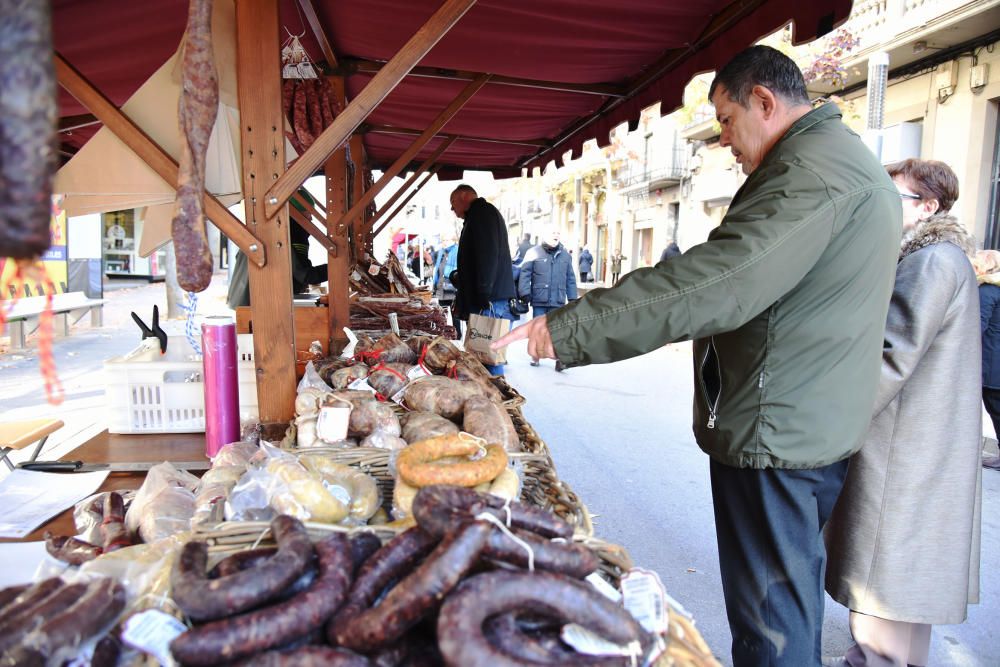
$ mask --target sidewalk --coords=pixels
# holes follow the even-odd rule
[[[53,350],[57,373],[64,389],[64,402],[58,406],[48,405],[38,360],[37,333],[28,337],[28,348],[0,354],[0,422],[47,417],[62,419],[66,425],[50,437],[39,458],[59,458],[106,428],[103,363],[107,359],[128,353],[140,343],[141,333],[129,314],[134,311],[149,326],[154,303],[160,308],[162,328],[170,335],[184,335],[185,319],[166,320],[166,288],[163,282],[122,287],[114,283],[105,292],[103,327],[90,327],[88,316],[72,326],[70,337],[54,339]],[[212,315],[233,315],[225,302],[227,286],[226,274],[217,272],[207,290],[198,294],[197,316],[202,317]],[[15,462],[29,458],[30,448],[10,455]],[[7,473],[6,466],[0,466],[0,479]]]

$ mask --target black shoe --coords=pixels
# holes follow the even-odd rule
[[[563,371],[565,367],[563,363],[561,361],[557,360],[555,364],[555,368],[556,372],[561,372]]]
[[[537,360],[533,360],[529,362],[531,366],[536,367],[540,365],[540,362]]]

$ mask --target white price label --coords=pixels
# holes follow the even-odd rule
[[[352,407],[341,405],[332,406],[323,406],[320,410],[317,421],[316,432],[319,438],[328,444],[346,439]]]
[[[373,263],[368,266],[368,273],[373,276],[378,275],[381,269],[380,265]]]
[[[126,644],[153,656],[163,665],[170,665],[174,664],[170,653],[169,644],[179,635],[186,631],[186,626],[176,618],[157,609],[151,609],[132,616],[126,621],[125,628],[122,634],[122,639]]]
[[[564,625],[561,631],[562,640],[579,652],[587,655],[628,656],[636,655],[636,657],[641,657],[641,646],[622,646],[609,641],[581,626],[576,624]]]
[[[407,378],[412,381],[425,377],[429,377],[431,374],[426,371],[423,367],[418,365],[410,368],[407,372]]]
[[[665,633],[669,625],[669,617],[666,602],[667,595],[664,587],[657,573],[640,568],[634,568],[623,576],[620,583],[623,597],[623,603],[625,608],[646,630],[655,634]]]
[[[343,330],[349,341],[341,354],[341,358],[349,358],[353,357],[355,348],[359,339],[350,328],[344,326]]]
[[[406,388],[405,386],[389,398],[390,400],[405,408],[408,407],[403,403],[405,396]]]
[[[398,322],[398,313],[392,312],[388,314],[388,319],[391,329],[396,336],[400,336],[400,330]]]
[[[374,394],[378,392],[372,387],[371,387],[366,378],[361,378],[352,382],[348,385],[348,389],[355,390],[368,391]]]
[[[589,575],[585,578],[595,589],[613,602],[618,603],[622,598],[621,593],[602,577],[595,572]]]

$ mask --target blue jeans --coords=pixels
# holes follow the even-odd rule
[[[561,306],[532,305],[532,317],[535,318],[557,309]]]
[[[845,460],[817,469],[738,469],[712,460],[710,468],[721,574],[727,613],[733,637],[732,654],[734,667],[766,665],[770,667],[818,667],[821,662],[821,636],[824,606],[824,575],[826,556],[822,532],[844,483],[848,464]]]
[[[483,309],[477,314],[490,317],[507,319],[513,322],[518,318],[512,314],[509,307],[509,301],[505,299],[501,300],[492,301],[489,307]],[[483,364],[490,373],[494,376],[504,376],[504,371],[503,364],[492,365],[490,364]]]

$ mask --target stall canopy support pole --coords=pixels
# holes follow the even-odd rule
[[[254,361],[256,372],[259,414],[261,423],[286,422],[293,418],[296,393],[296,364],[288,207],[285,203],[269,216],[264,205],[265,190],[285,171],[285,157],[281,97],[278,0],[236,0],[238,92],[241,132],[243,183],[247,224],[269,251],[267,265],[261,269],[250,265],[249,276],[254,338]]]
[[[356,134],[350,138],[350,153],[355,175],[349,201],[350,208],[363,197],[365,191],[366,179],[369,174],[367,170],[363,137]],[[349,230],[353,243],[355,260],[363,256],[365,252],[371,254],[372,248],[364,243],[364,236],[361,232],[364,228],[364,218],[345,225]]]
[[[339,222],[354,222],[359,216],[360,212],[366,208],[393,178],[403,171],[406,166],[414,159],[419,152],[436,134],[489,80],[489,76],[483,75],[467,85],[463,90],[408,147],[383,174],[378,181],[361,197],[360,201],[356,201],[350,211]]]
[[[474,4],[477,0],[446,0],[442,5],[365,87],[363,91],[339,114],[331,125],[324,131],[287,172],[272,185],[266,196],[266,205],[268,216],[282,206],[301,184],[319,168],[354,132],[359,126],[409,72]]]
[[[372,238],[380,233],[398,213],[404,209],[408,203],[433,177],[437,172],[439,167],[435,166],[426,174],[424,178],[408,196],[403,201],[396,210],[389,214],[380,227],[372,234]]]
[[[351,260],[347,225],[327,224],[327,231],[337,253],[331,252],[328,262],[328,291],[329,299],[328,324],[331,352],[339,349],[338,342],[347,340],[344,328],[350,325],[350,305],[349,301]],[[347,171],[346,148],[340,148],[328,159],[324,167],[326,187],[326,211],[328,220],[339,218],[347,209]],[[331,77],[330,81],[337,99],[343,105],[345,97],[344,93],[345,82],[343,77]]]
[[[425,160],[410,176],[406,181],[378,211],[374,217],[364,225],[363,229],[365,234],[369,234],[372,228],[378,221],[409,188],[414,182],[436,163],[446,150],[454,143],[455,139],[451,138],[441,143],[434,153]]]
[[[171,187],[176,189],[178,177],[178,163],[116,107],[87,79],[59,54],[55,52],[54,59],[59,83],[82,104],[119,139],[152,169]],[[237,245],[250,261],[258,266],[265,266],[266,258],[264,247],[252,233],[213,196],[206,192],[203,201],[204,210],[212,223]]]

